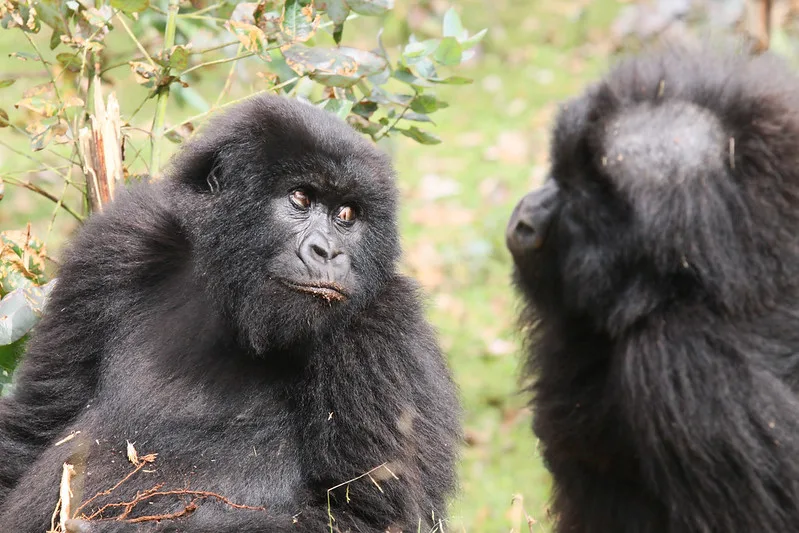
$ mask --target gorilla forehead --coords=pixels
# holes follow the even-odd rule
[[[346,191],[351,194],[386,193],[394,188],[394,175],[388,156],[334,115],[308,103],[297,100],[270,95],[257,95],[211,120],[200,137],[188,144],[184,152],[186,159],[199,152],[213,152],[220,164],[228,168],[245,168],[274,184],[275,179],[297,177],[310,179],[329,192]],[[180,156],[175,163],[180,168]]]
[[[708,110],[686,101],[673,100],[660,103],[642,102],[609,120],[602,138],[601,162],[613,177],[617,187],[624,189],[643,187],[668,187],[684,185],[688,180],[695,180],[716,174],[722,170],[726,136],[722,125],[716,116]]]

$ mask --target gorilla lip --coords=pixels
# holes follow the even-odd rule
[[[347,300],[348,296],[344,289],[338,284],[330,282],[324,282],[302,283],[285,280],[283,280],[283,284],[296,291],[301,292],[324,299],[329,302],[334,301],[342,301]]]

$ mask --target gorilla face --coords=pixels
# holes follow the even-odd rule
[[[563,107],[557,119],[552,140],[550,176],[541,188],[526,195],[517,205],[507,227],[506,242],[515,262],[515,281],[540,316],[553,313],[592,318],[597,327],[613,330],[625,327],[658,307],[698,303],[737,314],[747,307],[765,305],[779,294],[779,284],[786,280],[786,254],[795,254],[797,247],[785,239],[781,229],[797,218],[787,207],[786,195],[794,195],[796,170],[788,167],[797,157],[778,136],[787,117],[771,114],[770,106],[787,95],[768,95],[745,84],[754,84],[775,62],[765,58],[745,65],[750,75],[718,80],[731,71],[723,61],[737,61],[731,56],[699,75],[692,71],[700,67],[688,58],[660,70],[651,63],[628,61],[613,75]]]
[[[329,332],[372,299],[381,290],[394,269],[399,247],[395,217],[396,195],[393,171],[386,156],[340,121],[313,106],[293,101],[269,99],[269,107],[258,99],[238,115],[211,126],[222,130],[214,132],[215,145],[200,140],[183,151],[194,155],[198,150],[209,152],[207,168],[197,170],[201,179],[189,184],[204,201],[187,216],[197,251],[195,269],[246,341],[259,354],[270,348],[285,348],[300,340],[304,342]],[[289,123],[278,119],[287,106],[298,120]],[[276,116],[275,120],[264,119],[263,114]]]

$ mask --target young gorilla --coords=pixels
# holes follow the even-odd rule
[[[14,394],[0,403],[0,523],[4,532],[39,533],[48,529],[58,496],[62,462],[78,468],[73,506],[111,487],[134,469],[125,456],[126,440],[134,443],[139,454],[158,453],[158,460],[79,512],[84,518],[108,503],[130,501],[147,489],[210,491],[238,504],[266,510],[238,509],[214,498],[168,495],[147,498],[126,519],[185,512],[184,519],[155,522],[84,520],[69,521],[70,532],[189,531],[193,533],[328,531],[331,511],[336,532],[427,531],[442,514],[455,480],[454,466],[460,437],[459,408],[448,369],[422,312],[416,286],[395,270],[399,253],[394,176],[388,158],[338,119],[307,104],[275,97],[257,97],[218,119],[174,160],[168,179],[135,187],[89,221],[65,255],[58,282],[19,373]],[[59,446],[53,443],[79,430],[77,437]],[[108,508],[102,517],[118,517],[121,509]]]
[[[526,195],[518,204],[508,225],[507,242],[515,261],[515,281],[530,306],[525,320],[538,320],[531,330],[527,374],[533,381],[534,429],[543,446],[545,461],[554,478],[553,508],[559,533],[785,533],[799,530],[799,232],[799,82],[774,56],[751,57],[708,49],[672,48],[623,61],[605,80],[562,108],[554,131],[551,176],[541,189]]]

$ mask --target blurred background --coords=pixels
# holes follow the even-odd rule
[[[0,384],[7,392],[29,328],[40,311],[34,302],[56,273],[60,248],[87,214],[101,209],[121,183],[160,174],[171,153],[216,109],[256,92],[271,91],[304,97],[343,116],[393,155],[402,194],[403,269],[421,282],[428,296],[428,315],[452,364],[466,410],[466,443],[460,468],[461,489],[451,508],[450,531],[548,531],[547,500],[551,481],[540,463],[524,396],[519,393],[520,336],[515,331],[518,302],[510,287],[511,262],[504,245],[503,229],[514,203],[547,175],[548,130],[559,103],[599,76],[615,58],[653,40],[734,34],[762,49],[770,48],[793,62],[796,48],[795,24],[799,1],[731,0],[589,1],[503,0],[370,0],[233,2],[148,0],[3,2],[0,11],[0,226],[2,234],[0,261],[0,315],[17,316],[12,333],[0,333]],[[103,146],[121,147],[125,155],[115,162]],[[22,288],[27,291],[27,308],[11,301]],[[115,119],[110,94],[118,100],[121,118]],[[339,44],[349,47],[346,57],[335,54]]]

